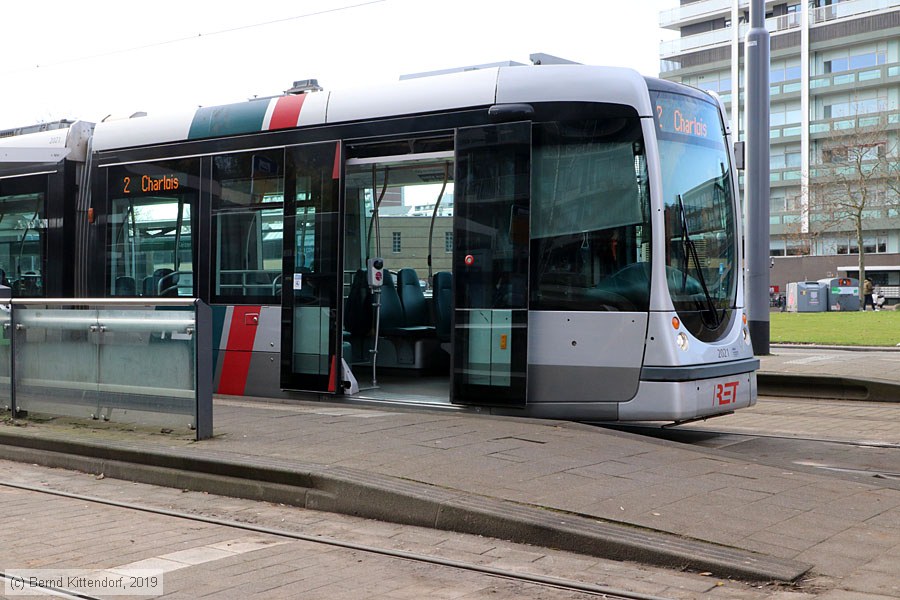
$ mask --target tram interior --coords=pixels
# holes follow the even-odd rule
[[[11,288],[15,296],[22,297],[42,296],[43,282],[42,270],[43,264],[43,238],[46,228],[46,221],[41,216],[43,205],[43,194],[23,194],[10,196],[0,197],[0,283]]]
[[[344,317],[344,356],[358,382],[362,398],[391,399],[403,402],[446,403],[449,397],[450,334],[452,309],[453,164],[452,139],[445,138],[350,148],[345,170],[346,213],[345,218]],[[371,288],[367,274],[367,262],[375,257],[383,260],[383,286]]]

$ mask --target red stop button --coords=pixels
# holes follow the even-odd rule
[[[470,254],[466,255],[464,261],[466,266],[471,266],[474,264],[475,260],[474,256]]]

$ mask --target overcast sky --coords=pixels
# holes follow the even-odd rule
[[[225,0],[155,0],[146,4],[119,0],[28,0],[0,3],[0,78],[0,129],[66,118],[98,121],[110,115],[120,118],[139,111],[158,114],[180,109],[244,101],[250,97],[280,94],[296,79],[316,78],[325,89],[344,89],[397,80],[401,74],[508,60],[528,63],[529,53],[542,52],[589,64],[633,67],[645,75],[659,74],[659,42],[678,33],[659,29],[659,11],[677,6],[678,0],[308,0],[254,2]]]

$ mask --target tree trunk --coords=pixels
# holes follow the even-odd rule
[[[862,216],[861,213],[855,216],[855,224],[858,249],[859,292],[860,298],[860,306],[865,311],[865,298],[864,283],[866,278],[865,265],[865,252],[863,242],[863,229]]]

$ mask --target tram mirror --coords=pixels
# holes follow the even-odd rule
[[[733,146],[734,151],[735,165],[734,165],[737,170],[745,170],[745,141],[736,141]]]

